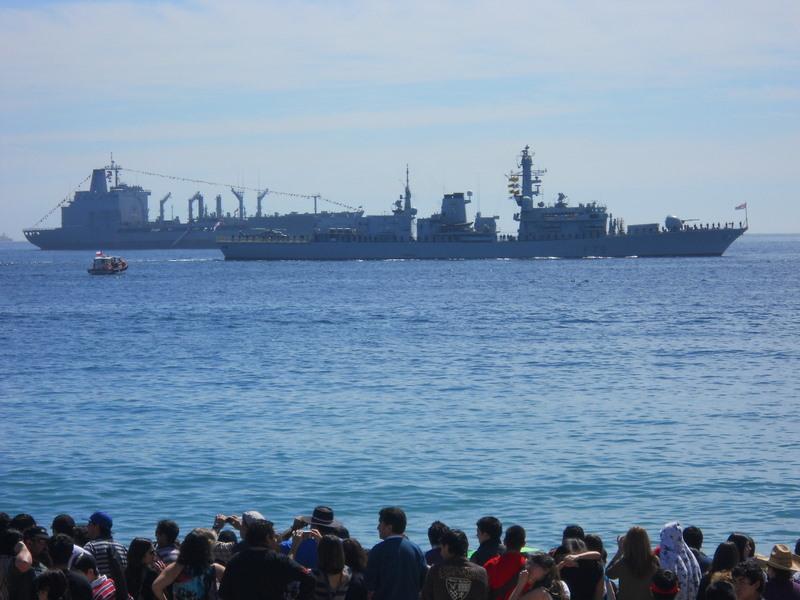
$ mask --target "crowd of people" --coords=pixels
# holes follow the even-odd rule
[[[776,544],[768,556],[756,555],[754,540],[736,531],[718,546],[710,559],[703,551],[703,531],[674,522],[663,526],[655,549],[646,530],[636,525],[618,537],[615,552],[610,558],[602,539],[573,524],[565,528],[559,545],[545,552],[526,546],[526,530],[518,524],[504,528],[498,518],[487,516],[476,521],[478,548],[470,553],[467,533],[436,520],[428,529],[430,548],[425,552],[405,535],[406,515],[400,507],[386,507],[379,511],[377,529],[381,541],[367,552],[327,506],[317,506],[311,515],[297,517],[289,528],[279,531],[257,510],[229,516],[217,515],[211,527],[193,529],[180,539],[180,526],[170,519],[157,522],[153,539],[136,537],[127,546],[114,539],[112,516],[98,510],[81,526],[64,513],[54,518],[49,531],[28,514],[9,515],[0,512],[0,600],[521,600],[800,600],[800,539],[792,552],[787,545]]]

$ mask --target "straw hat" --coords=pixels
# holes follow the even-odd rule
[[[790,551],[789,547],[783,544],[776,544],[773,548],[769,557],[760,555],[756,555],[756,559],[763,564],[779,570],[792,571],[800,571],[800,557],[796,556]]]

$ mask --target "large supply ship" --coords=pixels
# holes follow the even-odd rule
[[[564,193],[548,206],[541,198],[542,177],[547,171],[533,168],[533,154],[527,145],[522,151],[517,168],[508,175],[509,195],[520,209],[513,217],[519,223],[516,235],[499,235],[497,228],[497,216],[487,217],[478,212],[472,222],[468,220],[466,206],[471,200],[471,192],[445,194],[441,203],[441,211],[427,218],[416,219],[416,210],[412,206],[407,172],[405,195],[398,200],[391,215],[359,217],[354,226],[321,228],[310,236],[288,235],[279,231],[266,231],[256,235],[219,235],[218,244],[227,260],[475,259],[536,258],[720,256],[747,228],[747,223],[700,224],[672,216],[667,217],[664,224],[652,223],[625,226],[622,219],[614,218],[603,205],[593,202],[570,205]],[[747,208],[745,203],[735,208]]]
[[[112,157],[110,166],[92,171],[89,191],[78,191],[61,205],[61,227],[48,229],[33,228],[23,231],[27,240],[44,250],[149,249],[213,249],[217,247],[216,238],[221,235],[237,235],[261,231],[280,231],[289,236],[311,237],[316,231],[340,228],[353,228],[364,214],[361,209],[333,212],[315,210],[319,196],[301,196],[314,199],[315,212],[309,213],[268,214],[262,210],[263,200],[270,190],[261,190],[257,196],[257,209],[254,216],[246,216],[244,201],[244,190],[231,187],[231,191],[238,201],[238,206],[233,215],[223,212],[221,195],[217,195],[215,210],[210,211],[203,195],[199,191],[188,199],[188,222],[181,222],[179,218],[165,218],[164,207],[171,194],[165,195],[159,202],[159,214],[156,220],[150,221],[148,202],[151,192],[139,186],[128,185],[120,181],[119,172],[124,169],[114,162]]]

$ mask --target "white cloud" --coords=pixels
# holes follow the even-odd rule
[[[205,2],[177,4],[79,2],[0,10],[0,79],[12,83],[17,96],[35,93],[66,99],[99,94],[116,97],[177,89],[200,92],[205,89],[311,89],[332,83],[391,83],[534,76],[538,74],[557,73],[612,84],[637,78],[654,86],[666,80],[703,77],[710,71],[798,65],[800,58],[800,5],[795,2],[770,2],[757,5],[751,2],[589,2],[573,3],[513,0],[501,3],[411,0],[407,2]]]

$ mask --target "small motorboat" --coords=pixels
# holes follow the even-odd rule
[[[88,269],[88,273],[94,275],[109,275],[124,272],[128,267],[127,263],[122,257],[106,256],[102,251],[98,251],[95,256],[92,266]]]

